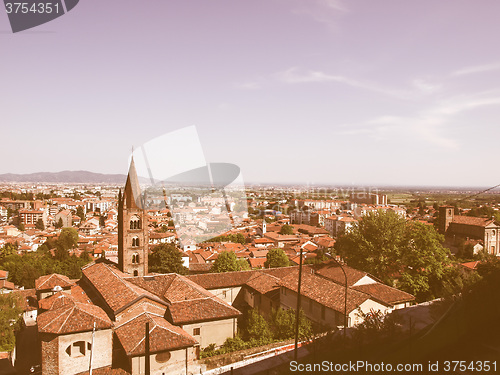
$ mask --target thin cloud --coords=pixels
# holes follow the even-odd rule
[[[388,88],[376,84],[360,81],[341,75],[333,75],[318,71],[310,70],[302,73],[297,67],[293,67],[282,72],[277,73],[276,76],[279,81],[289,84],[312,83],[329,83],[327,82],[341,83],[353,87],[371,91],[401,98],[407,98],[413,95],[407,91]]]
[[[453,72],[451,75],[454,76],[460,76],[474,74],[482,73],[492,71],[499,70],[500,68],[500,63],[491,63],[493,64],[478,65],[476,66],[466,67]]]
[[[423,80],[425,79],[417,78],[419,79],[413,79],[412,84],[416,89],[425,94],[431,94],[441,90],[443,85],[430,82],[427,80]]]
[[[292,3],[292,13],[305,16],[317,22],[324,24],[329,27],[334,27],[339,16],[349,11],[343,1],[339,0],[297,0]]]
[[[247,82],[237,83],[236,86],[237,88],[245,90],[257,90],[261,88],[262,88],[262,84],[258,82],[253,81],[251,82]]]
[[[367,134],[375,140],[385,140],[392,136],[400,134],[401,139],[408,139],[416,136],[426,143],[435,145],[442,148],[456,150],[460,148],[460,141],[451,135],[453,132],[449,131],[448,127],[454,118],[461,113],[481,107],[485,106],[500,105],[500,95],[487,96],[483,93],[473,95],[454,98],[446,100],[435,106],[422,111],[413,117],[403,116],[381,116],[360,124],[342,125],[350,128],[340,133],[344,135],[352,135]]]

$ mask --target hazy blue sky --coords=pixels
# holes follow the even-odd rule
[[[81,169],[107,173],[125,173],[131,147],[178,128],[196,124],[207,161],[235,163],[241,167],[246,181],[348,184],[493,185],[500,183],[497,164],[500,127],[500,51],[498,47],[500,2],[496,0],[445,1],[357,0],[175,0],[81,0],[78,6],[62,18],[28,31],[12,35],[5,12],[0,11],[0,69],[1,173],[22,173]],[[175,154],[168,158],[176,164]]]

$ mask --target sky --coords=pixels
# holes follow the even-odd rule
[[[500,50],[498,46],[500,4],[497,0],[411,1],[389,0],[209,0],[82,0],[71,12],[51,22],[13,35],[5,12],[0,11],[0,173],[55,172],[65,170],[86,170],[103,173],[127,173],[130,150],[162,135],[189,126],[196,126],[206,161],[233,163],[240,167],[245,182],[349,185],[492,186],[500,183],[496,160],[500,135]],[[175,153],[165,149],[165,161],[178,164]]]

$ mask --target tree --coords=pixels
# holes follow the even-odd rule
[[[83,206],[78,206],[76,211],[76,215],[81,218],[82,223],[85,219],[85,215],[84,211]]]
[[[293,226],[286,224],[284,224],[281,228],[279,234],[284,235],[293,235]]]
[[[58,221],[55,224],[55,228],[62,228],[63,226],[63,222],[61,216]]]
[[[60,247],[65,250],[69,250],[77,245],[79,236],[77,230],[74,228],[62,228],[61,232],[57,241],[57,247]]]
[[[16,295],[11,293],[7,294],[0,294],[0,352],[9,352],[13,350],[15,346],[15,333],[14,335],[15,324],[18,320],[22,311],[20,307],[20,302]]]
[[[241,260],[239,261],[236,256],[234,252],[222,251],[224,252],[219,253],[218,257],[212,265],[211,272],[219,273],[224,272],[241,271],[239,270],[247,269]],[[248,268],[248,264],[244,259],[243,261],[247,264]]]
[[[182,255],[180,251],[172,244],[161,244],[154,247],[148,259],[149,267],[149,272],[168,273],[187,274],[188,270],[187,268],[183,266]]]
[[[24,231],[25,230],[25,226],[23,222],[19,222],[18,227],[18,228],[20,231]]]
[[[365,271],[379,278],[384,282],[392,286],[396,280],[403,290],[416,295],[417,300],[421,301],[435,296],[444,280],[446,267],[449,263],[449,251],[442,246],[444,239],[432,226],[417,222],[408,222],[393,212],[376,211],[365,216],[346,233],[338,239],[335,248],[343,258],[349,266]]]
[[[42,219],[39,219],[36,224],[35,226],[37,230],[38,229],[42,231],[45,230],[45,227]]]
[[[270,268],[285,267],[289,266],[289,260],[283,249],[279,248],[274,248],[269,250],[266,256],[266,262],[264,263],[264,267],[266,268]]]
[[[296,311],[293,309],[289,309],[285,310],[280,307],[279,309],[272,309],[270,325],[275,339],[280,340],[285,340],[294,337],[295,333],[295,327]],[[302,308],[299,313],[299,337],[302,338],[310,337],[312,333],[312,325],[310,320],[305,315]]]
[[[246,324],[246,328],[244,334],[244,338],[247,340],[253,340],[261,342],[263,344],[269,343],[273,336],[268,323],[264,318],[257,310],[253,309],[249,311]]]
[[[99,223],[100,227],[105,227],[106,223],[105,225],[105,217],[106,216],[102,215],[100,216],[99,217]]]

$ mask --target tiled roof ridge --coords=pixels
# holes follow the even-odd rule
[[[60,308],[61,310],[61,311],[57,316],[57,317],[50,321],[44,326],[41,328],[44,329],[51,324],[52,324],[53,321],[61,316],[67,312],[68,308],[74,309],[76,307],[74,306],[65,305]],[[59,325],[59,328],[57,332],[60,332],[63,326],[66,322],[68,319],[70,314],[68,314],[68,316],[63,323]]]
[[[48,276],[42,283],[38,285],[38,289],[39,289],[50,280],[54,277],[60,277],[64,279],[65,278],[67,278],[69,282],[70,281],[68,277],[67,276],[55,273],[53,273],[49,275]]]
[[[177,336],[183,336],[177,332],[174,331],[168,327],[159,324],[153,317],[149,316],[151,314],[147,312],[144,312],[135,317],[134,319],[136,319],[142,315],[146,315],[145,316],[149,321],[153,323],[153,327],[152,328],[150,327],[149,333],[150,337],[155,328],[159,327],[170,332],[171,333],[176,335]],[[139,345],[144,341],[145,341],[145,335],[143,338],[139,340],[135,346],[130,350],[130,352],[134,352]],[[164,318],[160,318],[166,321],[164,322],[167,322]],[[129,322],[133,320],[133,319],[129,321]]]

